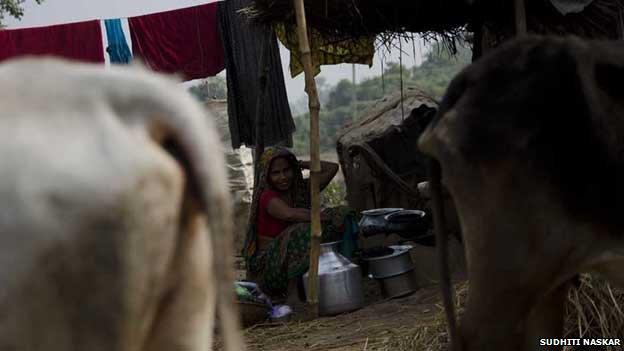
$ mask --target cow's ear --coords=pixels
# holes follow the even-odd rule
[[[598,62],[594,67],[594,74],[597,88],[608,98],[613,100],[610,101],[617,104],[624,104],[624,89],[622,88],[624,83],[624,62]]]
[[[621,158],[624,150],[622,135],[624,131],[624,90],[622,86],[624,79],[624,45],[604,46],[597,47],[589,64],[580,65],[582,86],[591,116],[594,132],[603,145],[604,150],[611,155],[607,156],[613,160]]]

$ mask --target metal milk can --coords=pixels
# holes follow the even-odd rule
[[[319,310],[319,315],[333,315],[358,309],[363,306],[363,295],[361,271],[359,266],[351,262],[337,251],[341,241],[327,243],[321,244],[319,260],[318,277],[319,286],[318,290]],[[308,272],[303,276],[306,295],[308,292]]]

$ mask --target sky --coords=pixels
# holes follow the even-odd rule
[[[128,17],[170,10],[213,2],[216,0],[108,0],[104,1],[94,0],[46,0],[38,6],[34,0],[26,0],[22,5],[24,9],[24,15],[20,21],[8,16],[3,20],[8,29],[15,28],[22,28],[74,22],[95,19],[118,18]],[[410,67],[421,62],[426,50],[424,44],[420,41],[414,44],[414,49],[411,42],[403,44],[403,52],[401,56],[398,49],[394,49],[389,52],[385,50],[378,50],[373,61],[373,65],[370,69],[367,65],[356,65],[356,82],[381,74],[381,61],[383,56],[384,65],[388,62],[399,62],[400,55],[405,66]],[[280,45],[280,49],[285,82],[289,100],[293,104],[305,96],[304,87],[304,77],[303,73],[292,79],[289,72],[289,51]],[[352,79],[352,64],[347,64],[321,66],[321,73],[316,77],[324,77],[328,85],[333,85],[342,79]],[[126,39],[131,40],[125,23]],[[190,82],[185,85],[195,84]]]

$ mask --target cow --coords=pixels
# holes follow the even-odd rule
[[[225,168],[219,139],[201,107],[174,80],[135,68],[110,68],[46,58],[22,58],[0,64],[0,303],[0,350],[93,351],[156,351],[165,350],[194,351],[211,349],[217,311],[228,350],[242,350],[233,301],[233,266],[230,246],[231,219]]]
[[[440,163],[442,183],[449,189],[456,206],[465,245],[469,282],[468,297],[459,327],[461,350],[538,350],[540,338],[562,337],[563,307],[569,282],[580,272],[597,272],[616,285],[624,285],[624,186],[617,184],[624,174],[624,43],[583,41],[577,38],[555,38],[530,36],[509,42],[466,68],[453,79],[446,92],[437,115],[418,140],[419,148]]]

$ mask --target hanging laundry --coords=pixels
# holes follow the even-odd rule
[[[128,18],[129,22],[132,44],[132,50],[135,58],[140,57],[143,62],[153,70],[168,73],[179,73],[187,80],[217,75],[224,67],[223,50],[217,30],[216,3],[209,4],[171,11]]]
[[[0,30],[0,61],[18,56],[31,55],[46,55],[57,56],[75,60],[104,63],[104,57],[100,24],[98,20],[33,28]]]
[[[262,45],[268,32],[270,40],[264,43],[264,49],[269,51],[267,66],[268,70],[266,90],[263,100],[262,117],[264,121],[264,127],[262,133],[264,145],[268,146],[280,144],[286,146],[292,146],[292,134],[295,128],[288,102],[277,40],[271,28],[249,22],[239,11],[254,4],[252,0],[228,0],[219,3],[218,20],[225,53],[225,62],[227,73],[228,113],[231,138],[233,148],[237,148],[244,144],[248,146],[255,146],[255,115],[257,101],[260,93],[259,75],[261,69],[259,60],[263,50]]]
[[[133,59],[123,31],[120,19],[108,19],[104,21],[106,29],[108,44],[106,51],[109,55],[111,63],[122,64],[127,64]]]
[[[330,65],[342,63],[351,63],[366,64],[370,67],[372,66],[375,49],[374,45],[375,39],[375,35],[364,36],[352,38],[339,37],[335,37],[311,28],[309,30],[309,41],[312,64],[315,76],[321,72],[320,65]],[[275,26],[276,35],[282,43],[290,52],[290,69],[291,77],[295,77],[303,71],[303,65],[299,47],[298,31],[295,25],[280,23]]]

